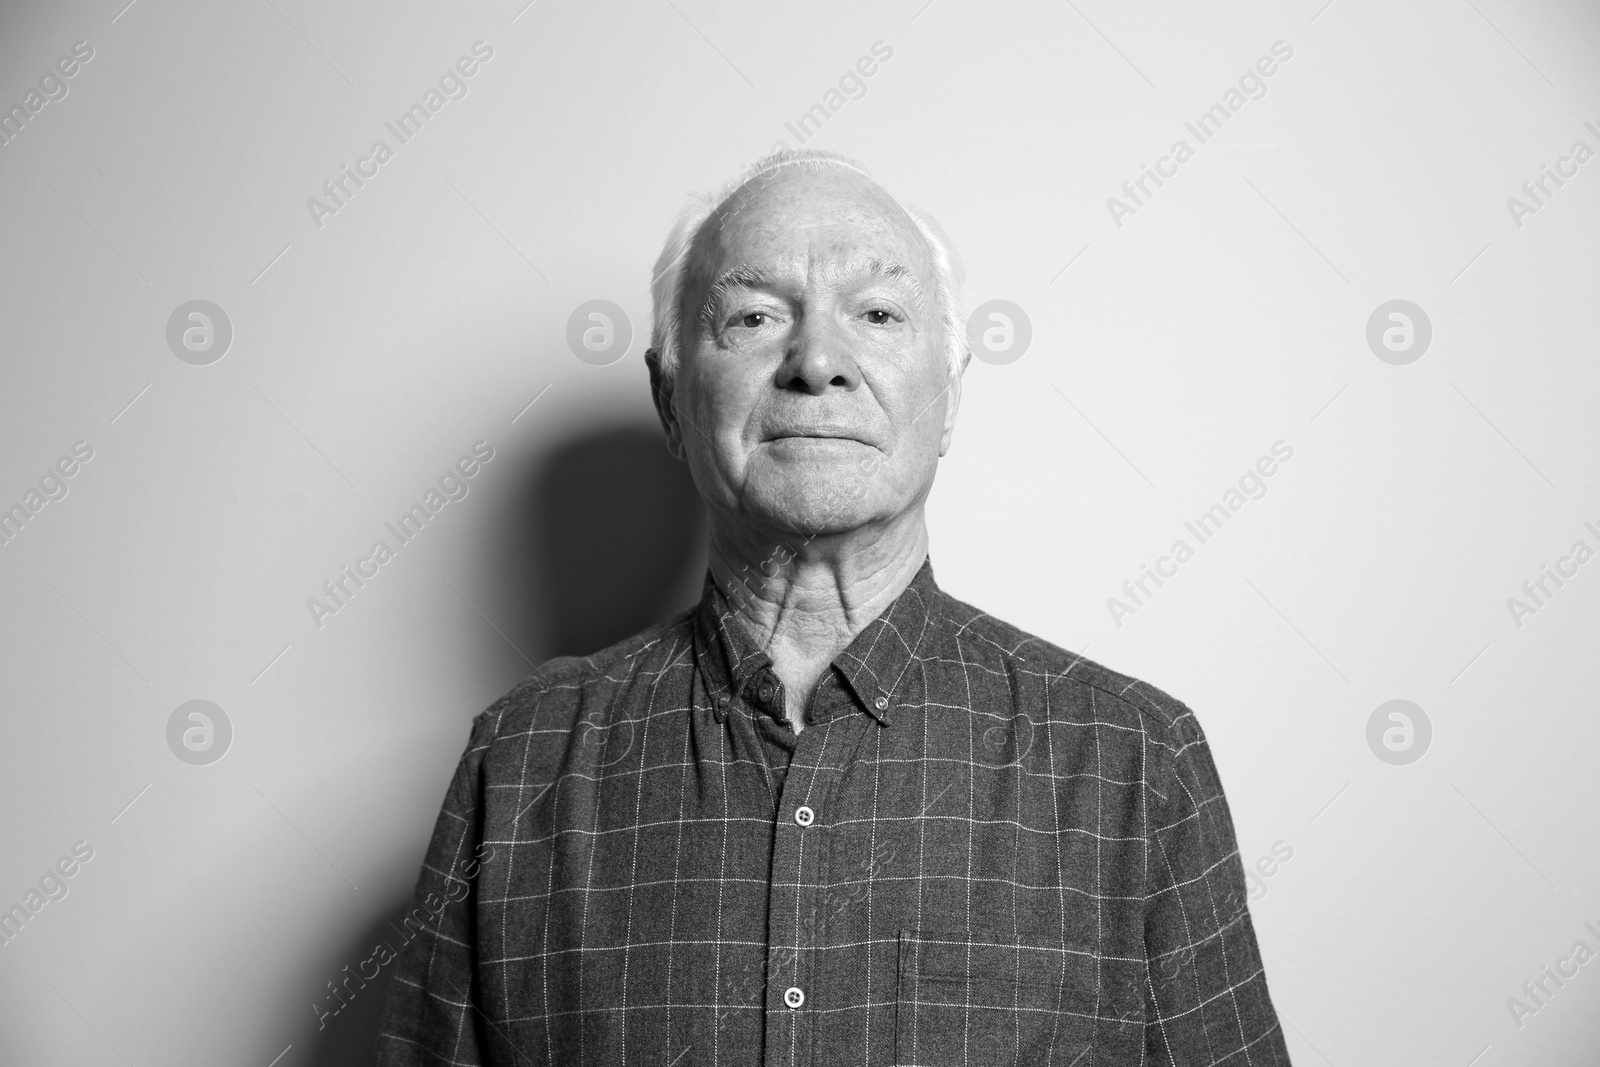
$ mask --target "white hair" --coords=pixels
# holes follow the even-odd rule
[[[674,222],[655,265],[651,286],[653,313],[651,346],[646,358],[655,353],[663,378],[669,381],[675,376],[681,357],[683,323],[680,312],[689,256],[705,223],[751,183],[770,179],[782,169],[797,167],[809,170],[835,169],[851,171],[873,180],[863,166],[840,154],[816,149],[782,150],[765,157],[711,194],[691,195],[689,203]],[[927,245],[934,271],[934,299],[937,306],[950,375],[960,375],[968,355],[965,326],[960,305],[963,270],[941,227],[933,217],[889,194],[913,221]]]

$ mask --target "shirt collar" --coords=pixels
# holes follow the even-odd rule
[[[876,619],[869,623],[833,661],[865,711],[884,726],[889,726],[897,698],[896,693],[932,622],[935,601],[941,594],[934,580],[930,559],[926,558],[908,586]],[[731,621],[732,607],[708,570],[695,616],[695,648],[700,671],[711,696],[714,712],[720,722],[753,676],[772,665],[770,656],[751,642],[742,630]]]

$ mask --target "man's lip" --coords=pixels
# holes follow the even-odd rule
[[[773,435],[766,440],[770,443],[785,440],[833,440],[846,441],[869,446],[871,443],[849,434],[824,432],[811,432],[809,433],[783,433]]]
[[[849,434],[824,432],[815,432],[803,433],[797,432],[795,433],[781,433],[772,435],[768,440],[778,440],[792,438],[835,439],[859,441],[859,438]]]

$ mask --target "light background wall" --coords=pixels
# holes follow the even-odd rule
[[[11,506],[80,439],[95,454],[1,551],[0,905],[10,906],[80,839],[95,855],[0,953],[0,1059],[9,1064],[300,1065],[358,1061],[383,990],[370,989],[319,1033],[311,1006],[406,899],[470,717],[557,649],[577,603],[552,604],[565,523],[609,529],[597,572],[625,574],[664,532],[628,513],[629,465],[579,496],[538,496],[562,450],[654,433],[643,368],[650,262],[687,189],[710,189],[764,153],[879,40],[894,54],[810,141],[864,160],[891,190],[937,214],[966,260],[969,308],[998,297],[1025,309],[1034,338],[1015,363],[972,362],[957,437],[930,504],[934,562],[946,589],[1040,635],[1166,689],[1195,707],[1214,744],[1246,862],[1292,847],[1252,909],[1291,1052],[1301,1065],[1580,1065],[1600,1054],[1600,960],[1519,1021],[1506,1002],[1581,940],[1600,951],[1596,682],[1600,562],[1587,562],[1533,614],[1515,620],[1506,602],[1580,539],[1600,550],[1596,313],[1600,159],[1517,220],[1506,200],[1600,127],[1600,9],[1577,0],[1308,0],[1291,3],[739,3],[732,0],[402,2],[71,0],[8,7],[0,20],[0,105],[14,105],[80,39],[95,55],[0,153],[0,506]],[[337,614],[315,625],[306,604],[479,439],[496,458]],[[337,214],[315,222],[306,204],[481,40],[494,56]],[[1134,614],[1115,619],[1107,604],[1280,440],[1294,457]],[[592,298],[622,306],[636,334],[625,359],[603,367],[579,361],[565,343],[568,315]],[[199,297],[221,306],[235,333],[225,357],[205,367],[179,361],[164,336],[174,308]],[[167,747],[168,717],[197,697],[224,708],[235,733],[225,759],[191,767]],[[1367,346],[1368,316],[1397,297],[1424,308],[1434,336],[1421,360],[1391,366]],[[1423,707],[1434,731],[1424,758],[1390,766],[1368,746],[1368,717],[1396,697]],[[1184,129],[1279,40],[1294,53],[1208,144]],[[703,565],[681,520],[647,609],[658,617],[693,600]],[[1181,137],[1196,154],[1118,226],[1106,202]],[[617,591],[608,586],[586,608],[604,622]]]

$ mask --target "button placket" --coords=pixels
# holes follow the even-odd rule
[[[777,814],[780,824],[786,809],[795,821],[796,831],[775,834],[769,902],[769,944],[793,946],[792,961],[771,975],[767,1003],[778,1012],[769,1015],[764,1046],[767,1062],[808,1062],[815,1036],[812,1028],[817,1019],[815,1011],[798,1011],[789,998],[797,994],[802,1005],[809,1000],[807,985],[813,978],[818,903],[828,876],[823,827],[817,825],[817,810],[807,804],[795,804],[799,798],[813,799],[825,806],[835,794],[849,753],[855,750],[869,724],[864,716],[830,717],[800,735],[789,772],[782,787]]]

